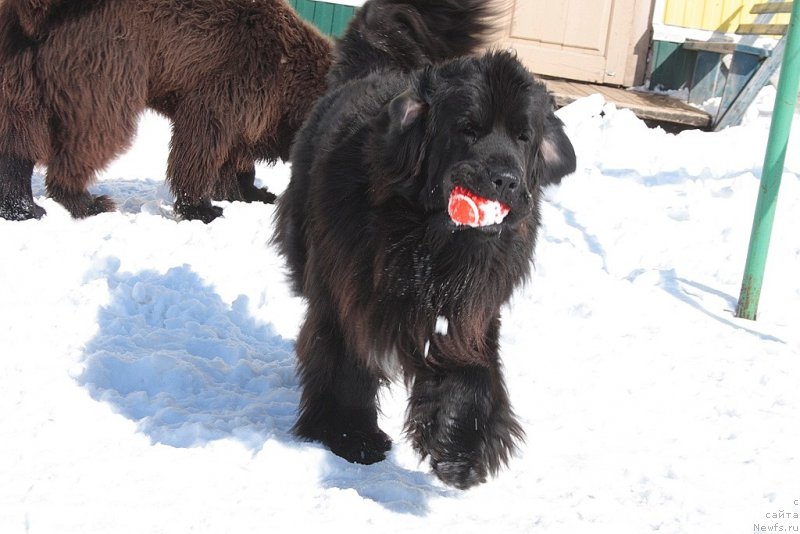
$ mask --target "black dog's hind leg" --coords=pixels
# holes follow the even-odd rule
[[[335,323],[335,315],[324,307],[312,305],[299,335],[296,349],[298,355],[302,394],[299,418],[293,430],[300,437],[324,443],[337,455],[351,462],[365,464],[371,464],[384,459],[387,451],[391,448],[391,440],[377,425],[377,393],[380,380],[347,349],[341,331]]]
[[[31,185],[31,177],[34,166],[33,161],[15,156],[5,155],[0,155],[0,215],[3,219],[20,221],[30,219],[39,219],[46,214],[45,210],[34,203]]]
[[[461,489],[466,489],[485,481],[487,474],[494,474],[507,462],[524,435],[511,409],[497,355],[497,335],[499,324],[497,320],[490,333],[489,346],[491,361],[489,367],[467,366],[415,375],[407,414],[406,431],[417,451],[424,457],[430,457],[431,468],[443,482]]]

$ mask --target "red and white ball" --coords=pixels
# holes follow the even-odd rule
[[[474,227],[488,226],[501,223],[509,213],[510,208],[502,202],[481,197],[462,186],[456,186],[449,197],[448,212],[452,221],[459,225]]]

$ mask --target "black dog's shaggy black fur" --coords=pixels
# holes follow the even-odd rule
[[[500,308],[528,275],[539,222],[540,189],[575,170],[575,155],[545,89],[509,53],[493,52],[480,57],[460,57],[480,46],[493,15],[485,0],[372,0],[366,3],[338,46],[329,89],[309,116],[292,151],[292,181],[278,204],[276,240],[291,269],[295,289],[307,299],[309,309],[296,346],[303,389],[297,435],[322,442],[348,461],[371,464],[384,458],[392,442],[378,426],[376,395],[380,384],[401,372],[410,388],[406,430],[416,450],[429,460],[441,480],[462,489],[478,484],[505,464],[523,434],[510,407],[499,360]],[[448,197],[456,184],[507,204],[512,210],[502,223],[483,228],[456,227],[447,214]]]

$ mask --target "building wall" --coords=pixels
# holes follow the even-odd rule
[[[364,2],[360,0],[333,0],[329,2],[324,2],[312,0],[287,0],[304,19],[312,23],[319,28],[322,33],[332,36],[340,36],[346,28],[347,24],[352,17],[357,8],[356,6]]]
[[[749,14],[754,3],[764,2],[766,0],[666,0],[663,13],[663,24],[685,28],[708,30],[725,33],[734,31],[739,24],[754,22],[756,15]],[[775,16],[772,21],[776,23],[788,23],[789,18],[788,14]]]
[[[678,89],[686,87],[692,72],[695,57],[694,53],[683,50],[682,45],[685,39],[708,40],[727,33],[726,37],[737,41],[741,38],[733,33],[740,24],[753,23],[757,16],[750,13],[752,6],[757,3],[763,3],[768,0],[656,0],[653,25],[653,32],[649,79],[651,88]],[[776,39],[770,37],[750,38],[760,45],[773,46]],[[789,24],[789,14],[780,14],[772,17],[770,22]]]

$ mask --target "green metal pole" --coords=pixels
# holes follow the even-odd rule
[[[800,0],[795,0],[792,9],[790,24],[785,37],[786,43],[762,174],[759,194],[756,206],[754,219],[741,291],[736,312],[736,317],[755,320],[761,291],[778,195],[784,166],[788,142],[800,84]]]

